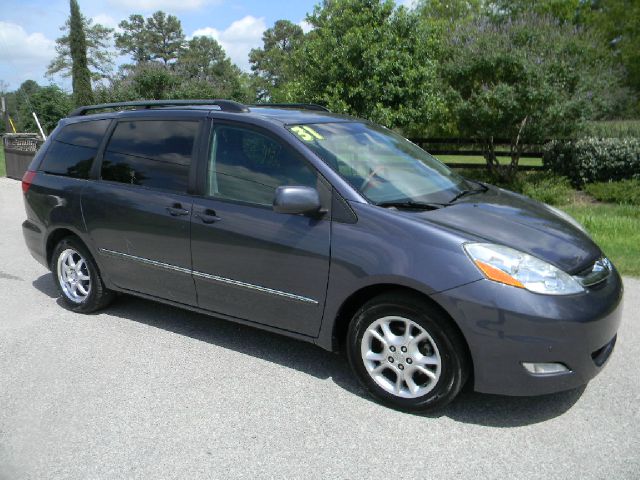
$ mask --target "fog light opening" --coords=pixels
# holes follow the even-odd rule
[[[542,375],[549,375],[565,373],[570,372],[570,369],[565,365],[561,363],[555,362],[544,363],[522,362],[523,367],[531,374]]]

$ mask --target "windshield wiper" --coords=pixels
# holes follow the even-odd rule
[[[447,205],[444,204],[434,203],[417,202],[413,201],[389,201],[387,202],[381,202],[376,204],[377,206],[384,207],[389,207],[410,209],[421,210],[433,210],[441,208]]]
[[[461,191],[452,198],[448,203],[450,204],[461,198],[465,196],[482,192],[486,192],[489,188],[485,186],[478,182],[476,182],[477,184],[481,186],[481,188],[473,189],[465,189]]]

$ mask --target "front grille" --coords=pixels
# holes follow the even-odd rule
[[[616,342],[617,334],[612,340],[602,347],[592,353],[591,356],[595,364],[599,367],[603,365],[607,360],[611,354],[614,348]]]

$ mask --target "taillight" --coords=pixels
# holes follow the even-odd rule
[[[32,183],[36,175],[36,171],[27,170],[23,176],[22,179],[22,188],[23,194],[26,194]]]

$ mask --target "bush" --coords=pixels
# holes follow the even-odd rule
[[[640,205],[640,180],[624,180],[619,182],[603,182],[590,184],[585,186],[585,190],[593,197],[600,201],[612,203],[634,205]]]
[[[549,172],[520,172],[510,181],[504,181],[500,177],[493,175],[485,169],[456,169],[456,172],[465,177],[494,185],[516,192],[520,193],[542,202],[553,205],[564,205],[570,203],[574,189],[573,190],[568,179]]]
[[[574,191],[571,186],[569,179],[546,172],[531,172],[524,176],[523,174],[521,193],[534,199],[552,205],[564,205],[570,203]]]
[[[617,138],[602,139],[590,137],[574,141],[553,141],[544,146],[543,164],[554,173],[568,177],[575,186],[580,186],[587,183],[628,179],[640,178],[640,138]]]

